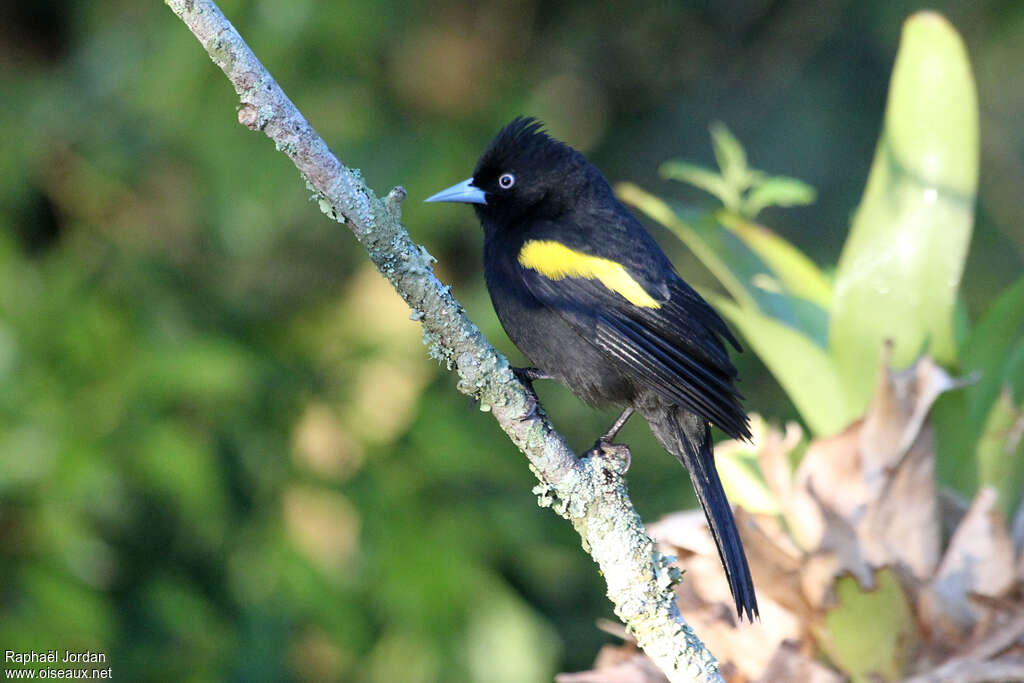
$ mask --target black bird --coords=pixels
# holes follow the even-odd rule
[[[752,621],[758,610],[746,556],[714,462],[710,423],[734,438],[750,438],[749,422],[733,383],[737,374],[722,340],[742,350],[722,318],[677,273],[652,236],[616,198],[602,173],[573,148],[548,136],[536,119],[519,117],[502,129],[479,159],[472,177],[425,200],[472,203],[484,230],[484,264],[487,287],[499,319],[512,341],[536,367],[518,370],[524,380],[556,378],[589,405],[624,405],[624,412],[594,448],[607,447],[634,411],[645,417],[658,441],[687,468],[718,548],[739,615]]]

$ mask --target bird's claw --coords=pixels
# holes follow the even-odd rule
[[[608,459],[613,459],[618,461],[623,465],[619,468],[622,474],[627,472],[631,465],[631,451],[629,445],[614,443],[609,440],[599,438],[591,449],[585,453],[585,457],[598,457]]]
[[[527,403],[522,414],[518,419],[520,422],[524,422],[538,416],[539,402],[538,398],[530,386],[527,395]]]
[[[510,369],[514,375],[523,386],[527,395],[527,401],[522,414],[518,419],[521,421],[526,421],[536,416],[539,410],[539,400],[532,382],[538,378],[536,368],[518,368],[514,367]]]

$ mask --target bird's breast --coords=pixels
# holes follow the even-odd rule
[[[579,329],[587,327],[578,319],[574,327],[565,319],[566,312],[555,310],[543,304],[527,288],[522,277],[522,266],[504,250],[499,254],[485,254],[485,276],[490,296],[500,322],[511,340],[533,365],[560,381],[582,400],[593,405],[629,403],[635,395],[634,383]],[[577,310],[572,315],[586,316],[588,312]]]

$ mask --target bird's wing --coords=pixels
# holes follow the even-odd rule
[[[668,401],[703,416],[734,438],[750,436],[747,417],[739,402],[740,395],[732,384],[737,372],[728,357],[722,338],[736,343],[725,324],[709,305],[673,272],[656,284],[622,264],[581,266],[576,268],[531,267],[528,258],[520,261],[524,281],[531,294],[547,307],[556,311],[585,338],[613,359],[622,369],[650,387]]]

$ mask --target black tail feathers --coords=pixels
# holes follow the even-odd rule
[[[735,602],[738,615],[752,622],[759,614],[749,567],[731,509],[720,481],[714,461],[709,425],[700,417],[682,409],[674,407],[646,416],[658,441],[685,466],[690,475],[694,489],[704,511],[721,559]]]

